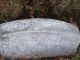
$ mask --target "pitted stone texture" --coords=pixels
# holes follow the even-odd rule
[[[36,19],[32,19],[18,20],[6,23],[0,25],[1,28],[0,29],[1,30],[0,33],[1,33],[0,36],[0,52],[2,56],[10,57],[15,58],[25,57],[28,58],[34,58],[49,57],[63,56],[66,55],[66,56],[74,53],[77,51],[77,48],[80,43],[80,33],[77,27],[71,24],[64,22],[52,19],[46,19],[34,18]]]

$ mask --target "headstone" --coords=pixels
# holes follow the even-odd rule
[[[72,54],[76,52],[77,50],[77,48],[80,43],[80,33],[77,27],[78,26],[72,25],[72,24],[57,20],[51,19],[35,18],[31,18],[33,19],[28,19],[18,20],[14,21],[1,24],[0,25],[0,52],[2,56],[14,58],[26,57],[27,58],[35,58],[50,57],[63,56],[67,56]]]

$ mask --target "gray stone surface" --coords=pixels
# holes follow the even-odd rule
[[[70,55],[76,52],[77,50],[77,48],[80,43],[80,33],[77,27],[78,26],[75,26],[71,24],[65,22],[52,19],[47,19],[35,18],[31,18],[33,19],[28,19],[18,20],[6,23],[1,24],[0,27],[0,52],[2,56],[10,57],[15,58],[25,57],[28,58],[34,58],[49,57],[62,56],[67,55],[65,56]]]

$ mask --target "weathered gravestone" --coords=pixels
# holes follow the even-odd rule
[[[33,19],[28,19],[18,20],[10,22],[4,23],[0,25],[0,54],[5,57],[18,58],[22,57],[31,58],[35,58],[50,57],[63,56],[67,56],[72,54],[76,52],[77,50],[77,48],[80,43],[80,33],[77,27],[71,24],[65,22],[52,19],[47,19],[35,18],[31,18]]]

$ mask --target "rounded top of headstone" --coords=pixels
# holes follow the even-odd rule
[[[4,31],[11,32],[23,30],[32,31],[41,31],[45,30],[50,31],[62,31],[75,32],[79,32],[78,28],[76,28],[78,27],[72,24],[68,23],[66,23],[66,22],[53,19],[49,19],[37,18],[34,18],[30,19],[26,19],[18,20],[10,22],[4,23],[0,25],[1,28],[0,29]]]

